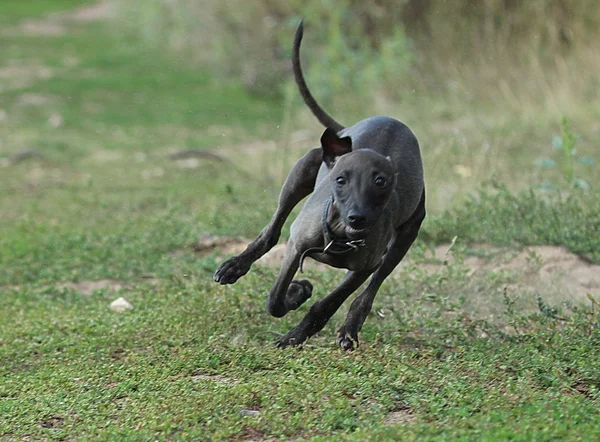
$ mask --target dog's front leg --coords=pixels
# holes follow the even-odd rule
[[[306,339],[320,331],[348,297],[363,284],[372,272],[372,270],[356,272],[352,271],[347,272],[342,281],[328,296],[312,305],[309,311],[298,325],[275,343],[279,347],[284,347],[302,344]]]
[[[313,191],[316,179],[322,160],[322,148],[315,148],[310,151],[295,164],[287,178],[280,193],[278,207],[269,224],[263,229],[259,235],[240,255],[233,257],[226,261],[219,267],[214,276],[214,280],[221,284],[232,284],[248,272],[252,264],[277,244],[284,223],[293,208],[305,197]]]
[[[396,230],[396,235],[385,256],[381,265],[374,274],[366,288],[352,303],[349,310],[344,324],[338,332],[338,344],[345,350],[353,350],[355,345],[359,344],[358,334],[371,310],[376,295],[382,283],[404,257],[417,237],[421,224],[425,217],[425,195],[424,192],[421,201],[419,205],[411,217],[401,226]]]

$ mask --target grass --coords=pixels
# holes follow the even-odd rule
[[[509,116],[497,121],[461,115],[451,105],[408,109],[406,102],[390,113],[407,115],[423,146],[432,213],[403,273],[384,285],[362,333],[363,346],[352,354],[342,354],[334,345],[335,331],[342,321],[346,306],[303,349],[275,350],[270,343],[297,323],[304,310],[281,319],[270,318],[263,302],[276,271],[258,267],[233,287],[219,287],[210,280],[219,258],[217,253],[200,259],[191,249],[200,234],[253,236],[270,217],[284,170],[316,139],[316,130],[295,134],[284,131],[288,117],[298,127],[310,127],[301,111],[286,117],[285,105],[248,96],[239,84],[218,82],[183,60],[149,49],[123,33],[108,33],[112,22],[66,23],[66,33],[49,37],[19,33],[18,19],[39,18],[86,2],[4,2],[0,9],[2,20],[0,74],[3,78],[0,120],[0,436],[2,440],[165,440],[255,440],[278,439],[341,440],[504,440],[597,439],[600,426],[599,306],[595,296],[567,304],[543,291],[536,311],[522,309],[521,301],[536,302],[520,285],[523,275],[515,271],[484,271],[473,276],[463,262],[473,253],[470,245],[483,241],[512,248],[528,244],[560,244],[598,263],[598,179],[590,165],[574,165],[574,177],[588,180],[589,190],[528,191],[543,179],[561,183],[560,169],[537,170],[532,161],[551,150],[552,136],[560,133],[559,122],[544,114],[530,121]],[[590,118],[570,118],[579,155],[593,155]],[[430,271],[429,248],[457,237],[453,260]],[[225,160],[172,161],[167,154],[184,149],[211,149]],[[339,272],[308,271],[318,299],[335,286]],[[119,295],[133,303],[134,309],[117,315],[107,307]],[[82,295],[79,284],[103,280],[107,285]],[[478,184],[494,172],[503,184],[481,189]],[[18,160],[17,153],[34,149],[40,156]],[[481,159],[482,143],[489,143],[489,157]],[[434,121],[431,131],[425,118],[427,108]],[[271,140],[287,149],[267,149]]]
[[[1,20],[7,24],[14,24],[17,20],[39,18],[51,13],[64,11],[81,5],[93,3],[92,0],[29,0],[26,2],[19,0],[4,0],[2,4],[2,15]]]
[[[578,194],[566,197],[554,192],[547,195],[533,190],[525,191],[515,194],[510,192],[505,185],[491,182],[480,190],[462,205],[448,211],[444,217],[437,217],[426,232],[433,240],[441,241],[455,235],[469,242],[476,243],[490,242],[496,244],[510,245],[517,243],[529,245],[542,244],[564,246],[588,260],[596,263],[600,262],[599,248],[600,230],[600,200],[597,196],[587,197]]]
[[[321,337],[303,350],[278,351],[269,345],[276,331],[286,326],[268,318],[261,307],[263,276],[252,276],[236,290],[216,289],[204,278],[162,282],[157,286],[134,284],[125,294],[136,309],[118,316],[107,309],[108,293],[99,291],[86,299],[79,294],[54,288],[17,290],[2,298],[2,420],[0,428],[4,437],[108,439],[120,438],[237,439],[247,437],[322,437],[355,440],[482,437],[489,440],[557,437],[566,440],[577,434],[592,438],[598,437],[600,380],[598,353],[597,316],[581,311],[565,323],[539,315],[526,321],[528,327],[522,335],[514,336],[498,331],[484,337],[465,317],[427,322],[416,328],[417,317],[407,321],[406,328],[413,331],[395,330],[396,320],[371,321],[366,338],[371,342],[354,354],[342,355]],[[409,423],[398,427],[382,426],[385,417],[391,410],[405,411]],[[257,416],[243,414],[245,409],[259,412]]]

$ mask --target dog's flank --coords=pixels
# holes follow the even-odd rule
[[[420,150],[414,134],[401,122],[389,117],[373,117],[363,120],[348,128],[341,126],[320,107],[310,92],[303,77],[299,59],[303,28],[301,22],[294,37],[293,64],[296,83],[305,102],[317,118],[326,128],[321,138],[321,147],[311,150],[295,164],[282,188],[277,209],[270,222],[245,251],[222,264],[215,274],[215,282],[231,284],[248,272],[252,264],[277,243],[284,223],[294,206],[309,196],[292,227],[281,269],[267,300],[268,311],[277,318],[297,308],[311,297],[313,286],[308,280],[292,280],[305,256],[335,267],[349,269],[337,288],[323,299],[314,303],[299,325],[276,342],[279,347],[298,345],[322,329],[341,304],[371,276],[371,280],[363,291],[352,303],[344,324],[339,330],[337,342],[343,349],[352,350],[358,343],[358,333],[371,309],[376,293],[384,280],[403,258],[416,238],[425,214],[425,194]]]

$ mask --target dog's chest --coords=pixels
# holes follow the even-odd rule
[[[379,265],[385,252],[386,247],[379,245],[368,245],[341,254],[319,253],[310,254],[310,257],[317,261],[333,267],[347,269],[353,271],[359,271],[373,269]]]

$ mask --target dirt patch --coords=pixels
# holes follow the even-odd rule
[[[106,150],[100,149],[96,149],[92,154],[92,161],[103,164],[113,162],[122,161],[124,157],[123,153],[119,151]]]
[[[59,286],[61,288],[65,288],[76,291],[81,293],[85,296],[90,296],[94,292],[98,290],[108,290],[114,292],[127,288],[127,284],[121,281],[109,280],[99,280],[97,281],[89,281],[71,282],[65,283]]]
[[[38,106],[46,105],[52,101],[52,97],[43,94],[35,93],[25,93],[20,96],[18,100],[19,104],[25,105]]]
[[[32,36],[45,36],[52,37],[64,35],[67,31],[67,22],[89,22],[103,20],[111,17],[112,13],[112,9],[109,1],[100,1],[94,4],[74,9],[70,11],[53,13],[41,19],[31,20],[26,20],[17,27],[7,32],[11,35],[22,34]]]
[[[570,299],[578,301],[586,300],[588,293],[594,295],[600,293],[600,265],[590,263],[561,247],[547,246],[535,246],[527,247],[520,251],[512,249],[505,249],[484,245],[475,246],[473,250],[482,256],[464,256],[456,257],[450,245],[440,245],[417,261],[409,254],[393,273],[392,277],[401,277],[409,266],[416,266],[428,274],[434,274],[443,271],[446,265],[462,266],[468,270],[467,277],[504,272],[514,272],[516,281],[511,288],[518,288],[520,292],[548,295],[557,299]],[[243,238],[205,236],[194,246],[194,250],[202,256],[207,256],[216,252],[220,261],[225,257],[238,254],[246,248],[251,241]],[[257,261],[258,265],[276,268],[280,266],[285,252],[285,244],[279,244]],[[307,258],[304,266],[308,269],[323,269],[328,267]]]
[[[61,36],[66,32],[66,28],[62,24],[39,20],[31,21],[27,21],[20,25],[20,29],[21,33],[30,36]]]
[[[39,425],[44,428],[57,429],[61,428],[64,426],[65,418],[64,418],[60,416],[52,416],[48,418],[43,420],[44,421],[39,422]]]
[[[26,65],[19,65],[14,62],[9,62],[10,64],[0,68],[0,78],[1,82],[0,91],[10,89],[25,87],[38,80],[43,80],[51,78],[53,75],[53,70],[46,66],[39,64],[35,64],[31,63]]]
[[[412,411],[408,408],[401,408],[391,412],[387,415],[383,425],[391,426],[396,425],[409,425],[415,421],[415,417]]]
[[[95,4],[78,8],[71,12],[68,17],[74,20],[86,22],[95,21],[106,19],[111,17],[112,13],[110,3],[109,1],[100,1]]]
[[[237,379],[228,377],[216,374],[211,375],[205,374],[197,374],[191,376],[191,381],[196,382],[204,380],[219,383],[234,385],[240,381]]]
[[[221,262],[227,257],[241,253],[247,248],[251,241],[247,239],[239,237],[222,237],[205,234],[193,246],[193,250],[201,257],[205,257],[217,253],[217,262]],[[286,244],[278,244],[256,262],[256,264],[266,267],[277,268],[279,267],[284,257]],[[303,268],[309,269],[323,269],[332,268],[325,265],[309,259],[305,261]]]
[[[198,241],[193,247],[193,250],[201,257],[207,256],[217,251],[220,257],[239,254],[244,250],[250,242],[244,238],[234,237],[221,237],[205,234]]]
[[[0,68],[0,79],[6,80],[10,80],[20,78],[24,76],[30,77],[37,78],[44,80],[52,77],[52,71],[48,66],[40,65],[24,66],[13,64]]]
[[[565,298],[572,298],[578,300],[586,299],[587,293],[594,294],[600,292],[600,265],[590,263],[562,247],[550,246],[529,246],[518,252],[511,250],[504,250],[486,245],[479,245],[474,248],[484,252],[489,256],[483,257],[468,256],[464,261],[463,265],[470,269],[468,276],[489,272],[514,272],[518,278],[518,283],[512,284],[521,290],[530,293],[555,294],[563,294]],[[438,246],[435,250],[435,259],[440,262],[448,259],[451,263],[454,259],[452,250],[448,251],[448,246]]]
[[[273,441],[276,439],[266,439],[264,433],[261,431],[253,428],[247,425],[244,429],[242,434],[239,439],[240,441],[247,442],[254,442]]]

